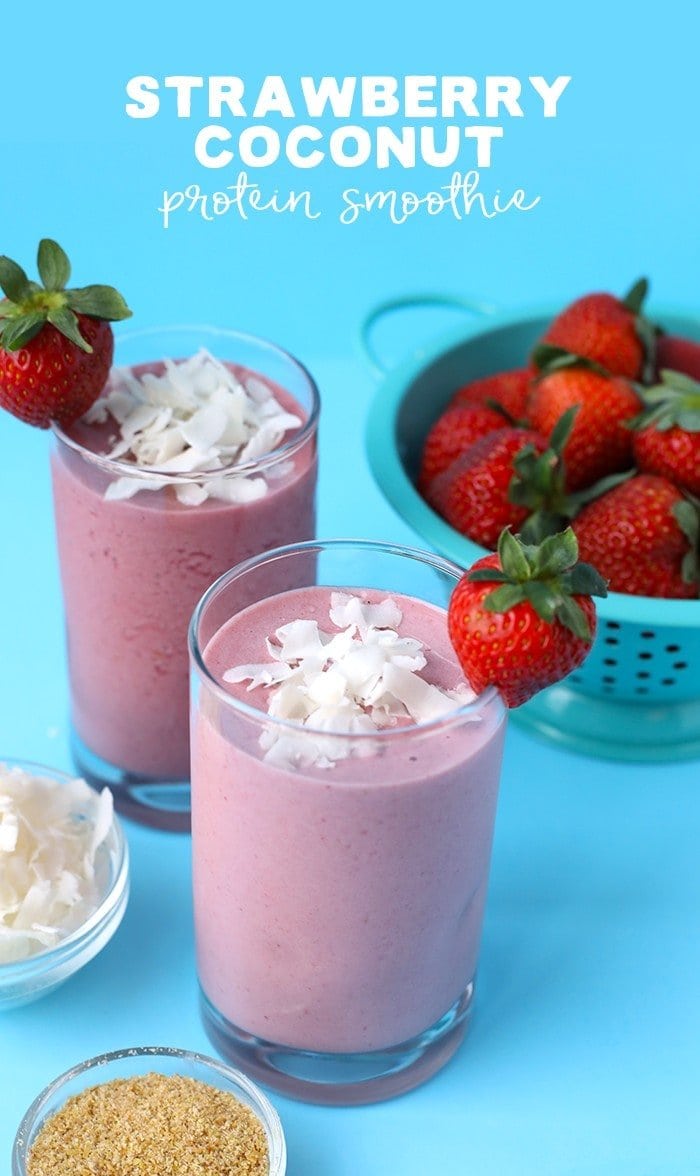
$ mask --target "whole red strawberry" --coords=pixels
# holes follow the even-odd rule
[[[95,285],[77,289],[65,289],[70,276],[70,264],[65,253],[55,241],[43,238],[38,249],[38,270],[43,285],[30,281],[22,268],[5,256],[0,257],[0,286],[6,297],[0,303],[0,406],[30,424],[46,429],[53,419],[63,426],[69,424],[83,414],[98,397],[106,382],[113,355],[114,340],[109,322],[127,318],[132,314],[120,294],[110,286]]]
[[[427,497],[431,505],[458,531],[485,547],[494,548],[504,527],[520,530],[527,541],[537,541],[559,530],[576,509],[565,493],[565,468],[561,455],[577,410],[571,409],[558,421],[549,438],[530,430],[507,426],[477,441],[430,485]]]
[[[678,336],[660,334],[656,342],[656,365],[658,374],[667,369],[685,374],[700,382],[700,343]]]
[[[526,419],[526,402],[532,373],[527,367],[498,373],[474,380],[460,388],[454,395],[451,403],[457,405],[468,403],[486,404],[490,402],[500,405],[513,420],[521,422]]]
[[[504,427],[506,420],[503,414],[484,405],[473,403],[466,403],[446,409],[432,426],[424,444],[418,483],[419,490],[424,494],[434,478],[446,469],[479,438]]]
[[[431,482],[428,492],[428,501],[455,529],[485,547],[493,549],[503,528],[509,526],[517,530],[523,525],[530,512],[527,505],[514,503],[509,496],[509,490],[516,473],[514,462],[517,456],[527,449],[534,454],[542,454],[549,448],[546,438],[532,431],[506,426],[476,442],[444,472]]]
[[[648,352],[652,349],[654,333],[651,325],[639,315],[647,289],[647,282],[642,278],[622,300],[608,293],[593,293],[577,299],[556,317],[541,340],[543,344],[582,356],[602,366],[608,373],[634,380],[641,378],[647,362]]]
[[[612,591],[637,595],[673,598],[696,598],[698,594],[698,513],[696,507],[674,486],[664,478],[648,474],[639,474],[619,485],[583,508],[573,524],[582,557],[592,561],[606,579]]]
[[[606,595],[605,583],[592,566],[577,562],[578,550],[574,532],[569,528],[535,546],[526,545],[506,530],[499,538],[498,553],[479,559],[458,583],[449,603],[448,628],[451,641],[469,684],[479,693],[491,685],[496,686],[509,707],[519,706],[540,690],[564,678],[581,663],[589,651],[596,629],[596,613],[591,594]]]
[[[529,400],[529,415],[534,428],[543,433],[548,433],[566,409],[578,404],[579,410],[563,453],[567,471],[566,487],[571,491],[587,487],[604,476],[629,467],[632,461],[632,436],[626,424],[639,413],[641,402],[635,390],[627,380],[608,376],[587,366],[577,357],[571,355],[569,366],[562,364],[544,372],[533,384]]]
[[[662,383],[643,392],[643,398],[647,408],[636,420],[633,435],[633,452],[636,463],[641,471],[657,474],[667,478],[680,488],[700,498],[700,384],[679,372],[663,371]]]

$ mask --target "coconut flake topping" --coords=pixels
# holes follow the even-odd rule
[[[81,925],[98,906],[103,896],[105,882],[98,861],[98,850],[105,841],[113,824],[112,794],[106,788],[98,795],[81,779],[62,783],[50,778],[31,775],[19,767],[0,764],[0,964],[21,960],[53,946]]]
[[[241,463],[252,462],[277,448],[287,432],[302,425],[300,417],[287,411],[277,400],[268,384],[252,374],[240,379],[225,365],[203,348],[192,357],[181,361],[165,359],[161,375],[146,371],[138,376],[129,368],[113,368],[107,394],[97,400],[83,418],[88,423],[106,423],[110,417],[119,425],[120,436],[106,456],[113,459],[132,460],[142,469],[156,471],[151,478],[122,476],[110,483],[104,496],[109,499],[125,499],[145,489],[156,490],[168,484],[168,478],[158,478],[157,473],[195,474],[200,471],[217,471]],[[266,477],[231,473],[218,477],[174,483],[178,500],[186,505],[198,505],[210,497],[241,504],[262,497],[267,491]],[[266,476],[278,476],[285,471],[277,468]]]
[[[327,767],[351,754],[346,740],[333,739],[333,735],[368,734],[403,723],[421,724],[440,718],[476,697],[467,685],[446,691],[426,681],[419,673],[427,664],[422,641],[397,633],[404,614],[391,597],[372,605],[353,595],[336,592],[331,594],[330,620],[336,631],[322,631],[315,620],[296,620],[280,627],[265,643],[272,662],[237,666],[223,673],[225,683],[249,682],[248,691],[261,687],[269,688],[268,713],[273,717],[329,734],[312,737],[268,729],[260,739],[266,750],[264,759],[286,767],[316,766]],[[374,754],[377,746],[355,744],[354,754]]]

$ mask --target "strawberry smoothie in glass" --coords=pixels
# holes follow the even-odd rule
[[[461,573],[457,567],[427,553],[382,544],[340,540],[292,545],[245,562],[221,578],[204,596],[189,627],[192,674],[192,824],[196,948],[204,1027],[221,1054],[267,1084],[293,1096],[326,1103],[365,1103],[400,1093],[423,1081],[448,1060],[465,1035],[470,1014],[486,893],[506,714],[501,697],[493,687],[477,698],[465,682],[447,635],[446,602]]]
[[[95,785],[109,784],[117,807],[126,815],[158,828],[189,828],[189,760],[187,627],[194,607],[206,588],[230,566],[279,544],[312,538],[315,529],[316,441],[319,406],[317,387],[303,366],[279,348],[244,334],[208,327],[172,328],[136,333],[116,340],[116,363],[101,399],[71,428],[56,428],[52,466],[57,537],[66,619],[74,758],[80,771]]]

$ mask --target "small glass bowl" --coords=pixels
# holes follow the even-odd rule
[[[26,1176],[29,1152],[44,1123],[63,1106],[68,1099],[88,1088],[115,1080],[154,1073],[184,1076],[228,1092],[251,1109],[261,1122],[267,1136],[269,1155],[269,1176],[286,1176],[286,1143],[280,1119],[275,1109],[259,1088],[243,1074],[214,1059],[201,1054],[169,1047],[143,1046],[102,1054],[77,1065],[50,1083],[35,1100],[24,1115],[15,1138],[12,1155],[12,1176]]]
[[[108,878],[101,902],[84,923],[54,946],[21,960],[9,963],[0,963],[0,1013],[33,1001],[55,989],[99,953],[112,937],[120,923],[127,905],[129,893],[129,860],[128,845],[121,825],[115,814],[111,829],[100,851],[107,854],[106,866]],[[72,777],[67,774],[40,764],[0,756],[0,762],[11,767],[17,767],[33,775],[47,777],[67,784]]]

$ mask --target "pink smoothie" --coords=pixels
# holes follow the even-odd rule
[[[139,493],[129,500],[105,500],[104,493],[110,479],[99,467],[59,438],[52,462],[56,526],[66,619],[73,724],[79,737],[98,756],[130,773],[149,778],[183,780],[189,777],[187,628],[194,607],[206,588],[223,572],[252,555],[283,543],[312,538],[315,522],[316,445],[313,434],[289,459],[282,477],[270,478],[265,496],[242,505],[211,498],[196,506],[179,503],[172,487]],[[85,450],[103,454],[108,447],[104,427],[81,424],[71,430],[71,438]],[[291,396],[274,389],[284,405],[304,416]]]
[[[194,710],[192,800],[195,918],[199,976],[206,997],[235,1027],[277,1044],[316,1051],[359,1052],[394,1046],[426,1030],[456,1003],[474,978],[485,899],[504,729],[504,711],[497,695],[479,708],[480,720],[467,722],[455,716],[431,726],[407,725],[371,740],[373,755],[342,759],[329,768],[283,769],[263,761],[258,739],[265,721],[243,716],[204,687]],[[270,661],[263,641],[280,625],[303,617],[315,618],[327,632],[330,588],[307,588],[286,592],[251,606],[218,629],[204,650],[205,665],[217,679],[232,665]],[[400,633],[424,641],[428,663],[421,676],[448,690],[460,683],[461,673],[448,641],[445,611],[410,597],[394,596],[404,613]],[[267,691],[229,684],[225,690],[241,701],[267,710]],[[350,590],[374,602],[380,595]]]

